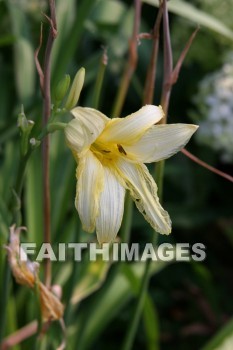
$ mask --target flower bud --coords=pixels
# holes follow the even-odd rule
[[[76,74],[75,78],[74,79],[68,96],[65,107],[68,110],[70,110],[76,106],[79,99],[80,93],[82,89],[84,82],[85,74],[85,70],[84,68],[80,68]]]
[[[20,142],[21,152],[23,156],[27,153],[28,149],[28,142],[30,134],[34,125],[34,123],[32,120],[28,120],[26,117],[22,107],[21,113],[18,116],[18,126],[20,130],[21,140]]]
[[[17,124],[20,129],[21,132],[23,133],[27,131],[28,123],[28,121],[22,108],[21,114],[20,112],[18,116],[18,120]]]
[[[65,75],[62,80],[60,80],[55,89],[55,99],[57,102],[61,102],[65,96],[69,88],[70,84],[70,77],[69,75]]]

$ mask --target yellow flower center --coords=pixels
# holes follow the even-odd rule
[[[127,156],[127,154],[122,145],[113,143],[104,143],[99,139],[97,139],[95,143],[92,144],[90,149],[94,154],[100,161],[102,163],[107,163],[116,161],[119,157],[120,156]]]

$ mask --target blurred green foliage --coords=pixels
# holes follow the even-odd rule
[[[181,153],[166,162],[164,194],[164,206],[169,212],[173,222],[173,234],[168,237],[160,236],[159,241],[173,243],[186,242],[190,243],[201,242],[206,245],[207,259],[204,263],[173,263],[169,265],[152,264],[152,279],[134,349],[166,350],[177,349],[214,349],[222,344],[232,332],[232,326],[218,336],[217,341],[203,347],[233,316],[232,252],[233,248],[233,190],[231,184],[193,163]],[[42,102],[34,61],[34,51],[38,47],[41,21],[43,22],[43,38],[48,34],[48,24],[41,12],[48,11],[46,1],[34,0],[7,0],[0,2],[0,175],[0,243],[5,245],[8,234],[8,227],[13,222],[9,206],[19,162],[19,133],[17,127],[17,116],[23,103],[26,116],[36,123],[31,135],[36,135],[41,128]],[[52,62],[52,95],[57,84],[66,73],[73,78],[78,68],[86,67],[86,78],[79,104],[83,106],[91,106],[98,69],[104,46],[108,54],[108,65],[106,69],[100,101],[100,110],[109,116],[125,63],[133,22],[133,5],[132,1],[102,0],[56,0],[58,35],[54,46]],[[81,264],[54,262],[53,267],[53,283],[61,284],[63,291],[62,301],[66,304],[71,297],[71,290],[75,290],[81,303],[71,304],[67,309],[65,315],[68,336],[67,349],[119,349],[130,319],[142,272],[142,264],[124,264],[109,266],[99,266],[84,259]],[[225,54],[232,49],[233,41],[219,33],[212,31],[203,25],[194,42],[173,92],[169,113],[169,122],[192,122],[188,116],[191,109],[199,113],[198,106],[193,104],[193,96],[197,93],[199,81],[214,70],[220,68]],[[52,238],[54,243],[65,242],[91,241],[95,238],[83,232],[74,206],[75,186],[75,163],[66,146],[63,133],[54,133],[51,138],[51,174],[50,178],[52,201]],[[28,229],[22,241],[43,243],[41,151],[36,149],[27,166],[22,201],[22,222]],[[33,295],[23,287],[19,287],[12,280],[7,310],[6,336],[32,321],[36,316]],[[150,58],[151,41],[142,40],[138,48],[139,62],[124,106],[123,115],[133,112],[141,105],[146,69]],[[196,24],[191,12],[185,16],[171,14],[172,41],[175,61],[183,48]],[[193,6],[212,15],[232,29],[232,1],[206,1],[192,1]],[[196,155],[222,170],[232,174],[233,164],[223,164],[214,149],[196,144],[193,140],[188,147]],[[134,209],[131,242],[140,242],[142,248],[150,240],[151,230],[140,214]],[[143,4],[141,32],[151,32],[157,12],[155,7]],[[53,349],[61,342],[58,324],[52,324],[46,349]],[[162,47],[159,54],[158,73],[154,99],[155,104],[159,103],[162,77]],[[36,340],[33,336],[14,349],[32,349]],[[2,281],[5,253],[2,249],[0,257],[0,276]],[[39,58],[43,58],[43,48]],[[83,285],[89,286],[85,292]]]

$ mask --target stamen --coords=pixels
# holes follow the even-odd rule
[[[127,155],[127,154],[123,147],[119,144],[117,144],[117,147],[119,152],[125,154],[123,155]]]

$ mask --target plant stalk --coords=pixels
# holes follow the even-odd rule
[[[150,276],[150,271],[151,261],[152,260],[148,259],[145,264],[145,268],[139,290],[137,302],[133,313],[128,333],[127,333],[123,343],[123,350],[131,350],[133,347],[134,341],[138,327],[142,312],[146,294],[149,286]],[[154,41],[149,67],[148,66],[147,78],[150,81],[146,81],[145,88],[144,98],[144,102],[149,104],[153,104],[153,95],[154,89],[158,50],[158,44],[159,31],[160,23],[162,15],[162,10],[166,10],[161,4],[159,11],[155,24],[153,33]],[[164,161],[159,161],[156,166],[156,182],[158,186],[158,195],[161,202],[162,198],[163,187],[164,165]],[[161,103],[163,108],[166,112],[169,106],[165,103],[169,103],[169,96],[165,94],[170,91],[163,89],[163,95]],[[164,61],[165,67],[169,64],[168,71],[172,69],[171,66],[172,58],[167,56],[166,48]],[[155,246],[157,242],[158,236],[158,232],[153,232],[152,241],[152,245]],[[169,77],[165,74],[163,87],[166,87],[166,81]],[[163,19],[167,24],[168,18]],[[165,117],[163,122],[167,121]]]
[[[132,223],[133,209],[133,202],[130,195],[129,191],[127,191],[126,194],[125,202],[124,207],[124,214],[122,223],[119,235],[120,235],[121,239],[121,242],[125,243],[129,243],[131,230]]]
[[[104,51],[102,55],[99,68],[95,86],[94,88],[93,103],[93,108],[98,109],[99,105],[101,92],[106,68],[108,60],[106,49],[104,49]]]
[[[132,36],[129,42],[129,51],[128,60],[125,67],[124,73],[121,80],[118,91],[117,95],[112,112],[112,117],[116,118],[121,115],[122,110],[132,77],[137,65],[138,57],[137,50],[138,40],[138,36],[140,24],[141,12],[141,0],[134,0],[135,12],[134,20],[134,24]]]
[[[55,9],[55,0],[49,0],[50,14],[51,15],[50,22],[50,29],[45,52],[43,76],[44,77],[43,84],[43,96],[44,100],[43,107],[43,127],[45,128],[48,122],[50,116],[51,110],[51,87],[50,89],[51,81],[51,56],[53,44],[57,34],[56,18]],[[51,209],[50,186],[50,178],[49,155],[49,136],[46,136],[42,143],[42,158],[43,170],[42,168],[43,176],[43,206],[44,228],[44,243],[51,243]],[[44,272],[45,278],[45,285],[49,288],[51,285],[51,263],[50,259],[45,259],[45,268]]]

